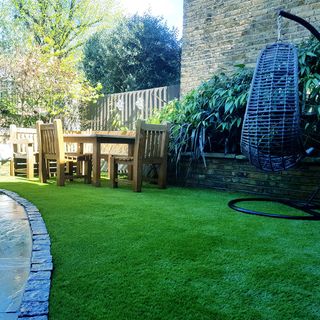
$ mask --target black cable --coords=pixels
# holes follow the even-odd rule
[[[320,208],[307,202],[296,202],[282,199],[266,198],[239,198],[229,201],[228,206],[232,209],[243,213],[260,216],[275,218],[295,220],[313,220],[320,221],[320,214],[317,210]],[[253,210],[238,206],[239,202],[273,202],[282,204],[295,209],[301,211],[309,215],[288,215],[280,213],[269,213],[258,211]]]

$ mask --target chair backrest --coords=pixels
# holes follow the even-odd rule
[[[31,128],[15,127],[17,126],[12,124],[9,129],[10,135],[10,142],[12,143],[14,152],[20,154],[25,154],[27,151],[27,141],[31,142],[33,147],[33,152],[38,152],[37,130],[33,128]]]
[[[40,121],[37,122],[38,143],[39,147],[39,154],[43,157],[47,159],[53,159],[59,161],[59,160],[64,161],[65,157],[63,138],[62,124],[60,119],[55,119],[52,123],[48,124],[44,124]]]
[[[144,120],[138,120],[136,124],[136,141],[135,145],[134,156],[141,160],[145,163],[160,163],[167,158],[167,154],[169,135],[169,124],[160,125],[150,124],[146,124]]]

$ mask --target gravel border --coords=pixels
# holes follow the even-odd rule
[[[50,250],[51,242],[45,224],[37,207],[30,202],[20,196],[16,193],[2,189],[0,189],[0,193],[8,196],[24,207],[30,226],[32,238],[32,251],[30,265],[30,272],[22,299],[18,318],[21,320],[48,320],[49,304],[49,299],[51,280],[51,276],[53,268],[52,258]]]

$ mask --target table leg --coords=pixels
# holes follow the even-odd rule
[[[82,161],[78,161],[77,163],[76,174],[79,176],[83,174],[84,174],[83,162]],[[77,154],[79,155],[83,155],[84,151],[83,143],[78,143],[77,146]]]
[[[101,146],[99,142],[94,142],[93,145],[93,152],[92,156],[93,168],[92,173],[93,177],[92,180],[92,184],[97,187],[100,187],[101,185],[100,177],[101,173],[101,163],[100,150],[100,146]]]
[[[129,165],[127,171],[128,169],[128,180],[132,180],[133,178],[133,166],[131,165]],[[133,156],[134,152],[134,145],[132,144],[128,144],[128,156]]]

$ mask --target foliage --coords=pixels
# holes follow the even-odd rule
[[[15,48],[19,46],[21,47],[25,47],[27,43],[26,39],[28,38],[28,33],[24,27],[15,19],[12,13],[12,3],[8,0],[0,0],[0,35],[1,33],[0,42],[0,46],[1,54],[8,54],[13,52]]]
[[[118,23],[111,31],[104,31],[93,35],[85,45],[83,66],[88,78],[94,85],[99,82],[103,84],[105,93],[110,93],[144,89],[174,84],[179,83],[180,71],[180,57],[181,51],[179,42],[175,30],[170,28],[164,23],[162,18],[144,14],[143,16],[135,15],[129,18],[125,18]]]
[[[305,142],[307,146],[316,146],[317,149],[320,150],[320,97],[320,43],[316,38],[312,37],[307,41],[302,43],[299,49],[299,59],[300,69],[299,76],[300,80],[299,84],[300,98],[300,103],[303,111],[302,124]]]
[[[83,73],[79,68],[79,49],[89,36],[98,29],[108,27],[111,20],[111,14],[115,13],[113,0],[102,1],[76,0],[2,0],[0,11],[0,33],[1,31],[0,46],[2,50],[0,57],[0,76],[1,86],[0,109],[1,119],[0,124],[5,126],[11,123],[15,123],[19,125],[30,126],[39,118],[46,120],[56,116],[65,116],[69,123],[83,115],[82,109],[88,101],[94,101],[99,95],[100,86],[98,82],[94,88],[86,80]]]
[[[190,152],[193,158],[202,157],[205,163],[205,152],[240,153],[240,146],[241,128],[248,96],[248,92],[252,78],[252,71],[239,64],[240,69],[234,75],[228,76],[222,73],[214,76],[209,80],[190,92],[180,101],[174,101],[167,105],[153,121],[168,121],[172,122],[171,145],[171,153],[178,163],[183,152]],[[319,135],[320,129],[320,44],[314,37],[301,44],[299,48],[300,81],[299,86],[301,105],[303,109],[302,128],[306,145],[315,145],[320,149]]]
[[[205,157],[205,152],[239,152],[238,143],[241,131],[242,120],[246,104],[249,89],[252,77],[252,71],[241,67],[234,75],[230,76],[225,74],[215,75],[209,80],[203,83],[196,89],[188,93],[180,102],[176,100],[172,102],[162,110],[159,116],[160,121],[166,120],[172,123],[171,138],[171,150],[174,154],[177,161],[179,161],[181,154],[188,151],[191,152],[194,158]]]
[[[113,0],[98,1],[84,0],[11,0],[13,5],[13,13],[17,20],[30,32],[33,41],[36,45],[41,47],[45,52],[53,52],[59,56],[66,56],[81,47],[91,33],[97,29],[104,28],[109,25],[114,4]]]
[[[0,69],[3,71],[0,77],[0,81],[5,87],[2,88],[2,95],[0,99],[0,112],[2,120],[7,126],[12,121],[19,125],[29,126],[40,118],[48,120],[52,117],[59,116],[77,116],[74,111],[86,103],[98,97],[97,88],[91,87],[77,70],[73,58],[60,59],[55,56],[50,54],[44,55],[39,48],[33,48],[32,51],[24,52],[18,51],[13,55],[6,56],[4,55],[0,56]]]

